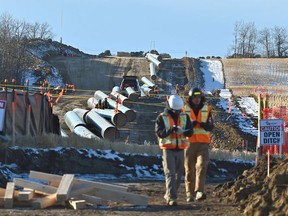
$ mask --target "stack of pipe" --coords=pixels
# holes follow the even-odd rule
[[[129,122],[134,121],[136,118],[136,112],[134,110],[130,109],[122,104],[118,103],[118,105],[115,103],[117,102],[109,98],[106,94],[99,90],[98,90],[94,93],[94,97],[98,100],[105,98],[107,98],[107,103],[108,101],[109,106],[115,109],[117,105],[118,110],[126,115],[128,123]]]
[[[148,54],[147,52],[146,57],[150,62],[150,66],[149,64],[150,70],[150,76],[152,80],[155,80],[156,78],[156,67],[160,68],[162,67],[162,63],[160,61],[162,60],[161,56],[155,54],[149,53]]]
[[[131,105],[131,103],[130,103],[128,98],[122,94],[121,95],[121,90],[119,86],[114,86],[110,94],[112,98],[112,99],[116,101],[117,97],[119,101],[120,99],[120,103],[125,106],[128,107],[132,106]]]
[[[116,129],[114,125],[113,125],[94,111],[91,111],[79,108],[76,108],[72,110],[79,116],[81,120],[88,124],[94,125],[96,127],[97,131],[99,131],[102,137],[106,139],[113,140],[115,139],[116,131]]]
[[[127,120],[127,119],[126,115],[121,112],[115,112],[115,110],[113,109],[99,109],[95,108],[95,109],[90,110],[93,111],[100,115],[102,117],[108,120],[113,123],[116,127],[121,127],[125,125]]]

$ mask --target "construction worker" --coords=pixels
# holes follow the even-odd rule
[[[214,127],[213,122],[210,105],[209,107],[205,102],[206,100],[202,92],[199,88],[192,88],[188,94],[189,96],[183,110],[187,114],[189,115],[192,123],[194,134],[190,137],[188,137],[190,144],[185,151],[185,177],[186,199],[187,202],[192,202],[194,199],[198,201],[206,199],[205,188],[205,184],[208,164],[209,162],[209,155],[210,133]]]
[[[182,111],[184,103],[181,97],[177,95],[171,95],[168,100],[168,108],[165,109],[164,112],[160,113],[156,120],[155,127],[155,131],[157,136],[159,140],[159,146],[163,151],[162,162],[165,175],[166,191],[164,198],[169,206],[177,206],[177,192],[181,182],[181,178],[184,173],[184,150],[189,143],[186,137],[190,137],[193,133],[191,122],[189,116]]]

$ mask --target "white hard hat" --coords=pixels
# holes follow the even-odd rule
[[[182,110],[182,109],[184,105],[184,103],[181,97],[177,95],[171,95],[168,100],[169,107],[174,110]]]
[[[113,86],[112,92],[118,92],[116,93],[121,92],[121,90],[119,86],[115,86],[114,88]]]

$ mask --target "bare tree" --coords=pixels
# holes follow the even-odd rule
[[[248,57],[253,57],[255,56],[255,52],[257,45],[257,30],[254,23],[251,23],[247,25],[248,30],[247,41],[247,53]]]
[[[288,49],[287,34],[287,30],[284,28],[275,26],[274,29],[274,33],[275,49],[277,53],[278,57],[285,57]]]
[[[46,23],[42,23],[40,26],[39,34],[39,38],[42,39],[46,40],[48,39],[52,39],[53,35],[52,34],[51,28],[48,23],[44,22]]]
[[[234,26],[234,30],[233,35],[234,39],[233,44],[233,54],[234,58],[237,58],[238,54],[239,54],[238,49],[239,45],[238,43],[239,31],[241,24],[241,22],[236,22]]]
[[[273,44],[273,40],[272,33],[271,29],[267,28],[265,28],[259,32],[258,43],[263,46],[264,52],[264,56],[268,57],[269,58],[274,55]]]

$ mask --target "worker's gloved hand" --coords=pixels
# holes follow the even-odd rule
[[[200,124],[200,128],[201,127],[206,130],[208,126],[208,124],[204,122],[201,122]]]
[[[195,127],[196,126],[198,122],[196,121],[192,121],[192,127]]]
[[[179,135],[184,133],[186,131],[184,129],[178,126],[177,129],[176,133]]]
[[[171,130],[176,133],[177,133],[177,131],[178,129],[176,125],[173,125],[173,129]]]
[[[174,125],[167,130],[167,134],[169,135],[173,132],[177,133],[176,132],[177,130],[177,126],[175,125]]]

